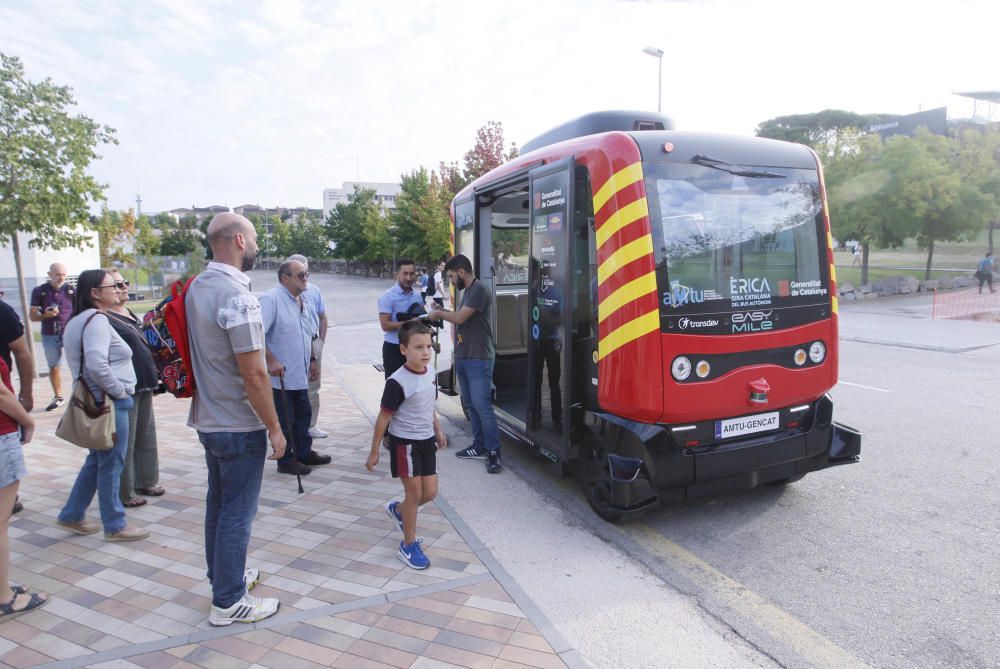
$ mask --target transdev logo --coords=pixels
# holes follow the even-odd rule
[[[686,317],[678,318],[678,327],[683,330],[691,328],[692,329],[714,327],[719,325],[719,321],[715,319],[692,320]]]

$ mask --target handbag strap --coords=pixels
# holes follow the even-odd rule
[[[80,353],[80,367],[77,379],[83,381],[84,379],[85,360],[84,349],[84,335],[86,328],[90,323],[100,312],[95,310],[95,313],[88,318],[81,330]]]

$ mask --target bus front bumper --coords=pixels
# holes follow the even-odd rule
[[[855,429],[832,421],[832,402],[827,396],[816,401],[814,419],[810,430],[713,445],[684,448],[672,443],[666,430],[651,437],[647,430],[640,446],[635,440],[627,458],[618,458],[611,468],[618,471],[611,484],[612,503],[620,509],[637,509],[661,503],[677,502],[753,488],[763,484],[798,479],[810,472],[860,461],[861,434]]]

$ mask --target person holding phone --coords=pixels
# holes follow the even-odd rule
[[[49,377],[54,395],[53,399],[45,409],[50,412],[65,403],[61,393],[61,375],[60,368],[63,352],[62,336],[67,323],[73,315],[76,289],[66,281],[67,269],[63,263],[53,263],[48,270],[49,281],[32,289],[30,302],[29,319],[34,322],[40,322],[43,346],[49,370]]]

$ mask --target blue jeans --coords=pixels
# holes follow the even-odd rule
[[[468,408],[474,436],[473,446],[491,451],[500,449],[499,434],[497,423],[491,399],[492,379],[494,361],[482,359],[456,359],[455,364],[463,404]]]
[[[229,608],[245,594],[244,575],[252,522],[257,510],[267,446],[266,430],[249,432],[197,433],[204,447],[208,473],[208,489],[206,501],[205,544],[209,580],[212,585],[213,605],[222,608]]]
[[[312,438],[309,433],[312,412],[307,389],[284,391],[285,397],[282,396],[283,391],[279,389],[273,389],[273,400],[278,414],[280,426],[287,443],[285,454],[278,461],[279,465],[289,464],[294,460],[304,460],[312,451]],[[286,418],[286,407],[289,414]],[[290,419],[291,425],[287,424]]]
[[[133,405],[133,396],[128,396],[122,400],[114,400],[116,440],[112,449],[101,451],[90,449],[65,505],[59,515],[59,521],[74,523],[84,520],[86,511],[97,492],[102,524],[106,533],[120,532],[127,524],[124,507],[118,493],[128,444],[129,424],[128,414]]]

